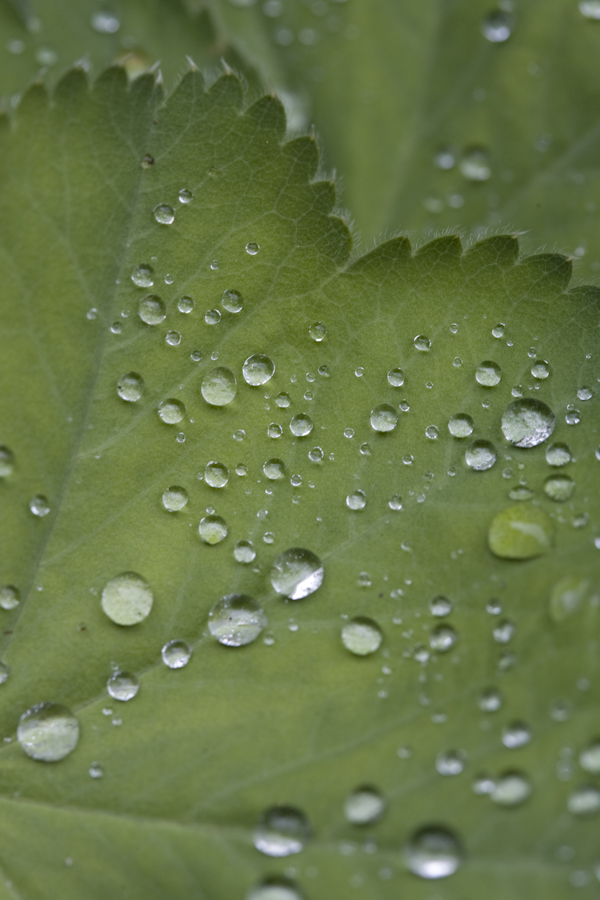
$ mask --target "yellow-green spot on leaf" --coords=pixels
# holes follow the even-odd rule
[[[549,610],[550,617],[556,622],[560,622],[577,612],[590,592],[591,583],[588,578],[574,575],[567,575],[560,579],[553,588],[550,595]]]
[[[490,550],[498,557],[508,559],[528,559],[548,553],[552,545],[553,525],[548,515],[540,509],[530,504],[520,504],[506,508],[494,517],[489,527],[488,542]]]

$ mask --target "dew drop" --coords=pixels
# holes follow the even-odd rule
[[[600,812],[600,790],[596,787],[592,785],[583,785],[572,792],[569,796],[567,802],[567,808],[571,814],[583,817],[593,816]]]
[[[137,402],[141,397],[145,388],[144,381],[141,375],[132,372],[121,375],[117,383],[117,392],[119,397],[123,400],[129,402]]]
[[[142,288],[148,288],[154,286],[154,271],[151,265],[145,264],[140,264],[134,268],[130,278],[136,286]]]
[[[453,608],[452,601],[447,597],[443,595],[438,595],[430,600],[429,605],[430,612],[437,617],[444,617],[450,614]]]
[[[375,788],[368,786],[361,786],[348,795],[344,804],[344,813],[347,821],[352,824],[357,825],[367,825],[372,824],[380,820],[385,812],[386,804],[382,796]]]
[[[479,709],[485,712],[496,712],[503,706],[503,697],[501,692],[496,688],[492,687],[484,690],[481,694],[478,701]]]
[[[288,393],[284,392],[280,392],[275,398],[275,402],[277,406],[281,408],[285,408],[289,407],[291,403],[291,399]]]
[[[27,755],[34,759],[47,762],[59,761],[69,755],[76,747],[79,737],[79,724],[77,719],[71,711],[63,705],[51,702],[43,702],[33,706],[21,715],[17,729],[17,740]]]
[[[199,525],[199,535],[204,542],[210,545],[214,545],[224,540],[228,533],[228,527],[224,519],[214,514],[209,514],[201,519]]]
[[[154,326],[163,322],[166,317],[166,312],[164,304],[161,298],[156,295],[149,294],[140,300],[138,311],[139,318],[147,325]]]
[[[241,294],[235,290],[227,289],[223,293],[221,302],[224,309],[231,313],[239,313],[243,307],[243,298]]]
[[[488,534],[488,544],[492,552],[498,557],[508,559],[529,559],[546,553],[551,549],[553,530],[552,521],[546,513],[528,503],[508,507],[497,514],[492,520]]]
[[[303,812],[295,807],[285,806],[276,806],[265,811],[260,817],[254,832],[254,844],[257,850],[270,857],[284,857],[301,852],[312,834],[309,823]]]
[[[580,423],[581,419],[581,413],[570,404],[567,406],[568,411],[565,416],[565,420],[566,424],[571,425],[576,425]]]
[[[225,596],[215,603],[209,612],[208,625],[210,633],[222,644],[226,646],[237,647],[247,645],[255,640],[267,625],[267,618],[261,606],[252,598],[244,594],[231,594]]]
[[[570,449],[566,443],[557,442],[547,446],[545,454],[546,460],[548,464],[554,467],[560,467],[565,465],[571,461],[572,457]]]
[[[186,490],[180,486],[171,486],[164,491],[162,495],[162,503],[165,509],[169,512],[178,512],[184,508],[188,502],[188,495]]]
[[[171,669],[179,669],[187,665],[192,655],[192,650],[189,644],[182,640],[171,640],[162,647],[161,654],[162,660],[165,665]]]
[[[400,511],[403,507],[403,502],[401,496],[397,494],[392,496],[392,497],[388,503],[389,508],[395,511]]]
[[[113,12],[106,10],[102,10],[94,13],[91,18],[90,21],[91,26],[94,31],[100,34],[115,34],[120,29],[120,22],[118,18]]]
[[[14,456],[11,450],[4,445],[0,445],[0,478],[5,478],[11,475],[14,470]]]
[[[229,477],[229,470],[224,464],[217,461],[211,461],[207,463],[204,472],[204,479],[206,484],[213,488],[223,488],[228,483]]]
[[[418,335],[414,337],[413,342],[415,349],[422,352],[430,352],[432,344],[431,340],[427,337],[422,335]]]
[[[18,589],[11,585],[5,585],[0,588],[0,608],[7,610],[11,610],[17,607],[20,602],[20,593]]]
[[[263,471],[266,477],[271,481],[282,479],[285,475],[285,465],[281,459],[274,458],[267,461],[263,464]]]
[[[544,380],[549,377],[550,373],[550,367],[548,362],[544,360],[536,360],[531,368],[531,375],[538,380]]]
[[[189,296],[185,295],[180,297],[177,303],[177,307],[180,313],[184,314],[188,314],[192,312],[195,306],[195,301]]]
[[[505,325],[502,323],[500,323],[493,328],[492,329],[492,334],[497,340],[503,337],[505,330]]]
[[[112,621],[119,625],[128,626],[134,625],[146,619],[152,608],[154,597],[149,585],[140,575],[132,572],[125,572],[108,581],[102,592],[101,604],[104,612]]]
[[[532,792],[532,787],[528,777],[517,771],[511,771],[503,774],[497,781],[493,789],[490,793],[490,797],[493,802],[501,806],[506,806],[510,807],[519,805],[527,800],[530,796]]]
[[[266,383],[273,377],[275,370],[275,364],[269,357],[264,354],[256,354],[247,358],[243,364],[242,371],[244,379],[248,385],[255,386],[260,386]]]
[[[430,880],[447,877],[453,874],[462,863],[463,853],[459,840],[452,832],[445,828],[438,826],[427,826],[417,831],[411,838],[404,848],[404,859],[410,871],[419,877]]]
[[[529,448],[536,446],[549,438],[555,427],[555,417],[551,409],[545,403],[533,398],[517,399],[509,405],[503,414],[501,423],[502,431],[507,441],[518,447]]]
[[[463,176],[469,181],[480,182],[488,180],[491,175],[491,169],[488,152],[484,148],[478,147],[469,147],[464,153],[459,165],[460,170]]]
[[[502,743],[508,749],[517,749],[523,747],[531,741],[531,732],[527,723],[520,722],[514,722],[506,726],[502,730]]]
[[[253,256],[259,253],[260,247],[258,243],[254,242],[248,242],[245,247],[246,253]]]
[[[321,342],[325,338],[327,334],[327,330],[324,324],[320,322],[316,322],[309,327],[309,334],[312,339],[316,342]]]
[[[47,498],[42,495],[36,495],[29,501],[29,508],[32,514],[38,518],[42,518],[49,514],[50,508]]]
[[[383,434],[394,430],[398,422],[399,415],[394,408],[388,404],[381,404],[371,410],[370,417],[370,423],[373,430]]]
[[[311,449],[308,453],[308,458],[313,462],[317,463],[322,461],[324,456],[324,451],[320,447],[316,447]]]
[[[298,437],[304,437],[311,433],[313,429],[313,423],[311,418],[306,414],[302,413],[293,417],[290,422],[290,429],[293,434]]]
[[[169,225],[173,223],[175,219],[175,213],[172,207],[166,204],[159,204],[154,208],[153,213],[155,220],[159,223],[165,225]]]
[[[403,370],[400,368],[394,368],[387,373],[387,379],[389,384],[393,387],[398,387],[403,385],[405,380],[405,376]]]
[[[577,392],[577,396],[579,400],[586,401],[592,399],[593,395],[592,390],[588,387],[580,387]]]
[[[434,155],[434,165],[438,168],[444,170],[449,170],[453,168],[455,164],[455,154],[452,148],[448,146],[442,146],[437,149]]]
[[[495,463],[497,459],[497,454],[496,449],[491,442],[484,440],[475,440],[467,449],[465,453],[465,463],[474,471],[485,471],[491,468]]]
[[[365,508],[367,501],[366,494],[362,491],[358,490],[346,496],[346,506],[352,510],[361,510]]]
[[[514,25],[514,21],[512,16],[500,10],[495,10],[483,19],[481,26],[482,33],[487,40],[493,43],[501,43],[506,41],[511,36]]]
[[[568,475],[562,474],[556,474],[548,477],[544,483],[544,492],[550,499],[556,502],[564,502],[570,499],[575,489],[575,482]]]
[[[448,429],[451,435],[456,438],[461,439],[468,437],[473,433],[474,427],[473,419],[467,414],[463,413],[459,413],[450,418],[448,424]]]
[[[283,429],[282,426],[276,423],[270,423],[267,429],[267,433],[269,437],[273,439],[277,439],[281,437],[283,433]]]
[[[285,596],[292,600],[302,599],[311,594],[319,588],[323,582],[324,572],[323,566],[318,556],[309,550],[298,548],[292,548],[283,552],[274,562],[270,575],[272,586],[276,592]]]
[[[500,367],[495,362],[488,360],[481,363],[476,370],[475,377],[478,383],[485,387],[492,387],[497,385],[501,380],[502,375]]]
[[[439,435],[439,431],[436,425],[431,425],[426,427],[425,432],[427,438],[431,440],[437,439]]]
[[[104,768],[99,762],[95,761],[89,767],[88,772],[90,776],[94,779],[98,779],[103,777],[104,773]]]
[[[584,750],[581,753],[579,757],[579,763],[582,769],[587,772],[594,775],[600,775],[600,740],[597,740],[592,743]]]
[[[359,656],[367,656],[377,651],[382,643],[383,637],[380,627],[374,620],[366,617],[355,617],[343,626],[341,633],[342,642],[346,648],[353,654]]]
[[[256,552],[251,541],[245,540],[239,540],[235,546],[234,551],[234,557],[237,562],[244,564],[248,564],[254,561],[256,557]]]
[[[430,647],[438,652],[448,652],[451,648],[455,646],[458,641],[458,635],[452,626],[444,624],[445,625],[439,625],[432,629],[429,639]]]
[[[158,409],[158,414],[161,420],[166,424],[171,425],[179,423],[184,418],[186,410],[185,406],[181,401],[171,398],[160,402]]]
[[[438,773],[444,776],[455,776],[461,773],[464,769],[465,759],[465,755],[463,751],[446,751],[439,754],[436,758],[436,769]]]
[[[204,318],[206,324],[211,326],[216,325],[221,321],[221,313],[218,309],[214,308],[206,311]]]
[[[593,20],[600,20],[600,0],[582,0],[579,4],[579,11],[584,17]]]
[[[292,882],[282,878],[273,877],[252,888],[246,896],[246,900],[303,900],[302,895]]]
[[[236,395],[237,389],[237,383],[235,377],[229,368],[222,367],[217,367],[210,370],[204,377],[201,386],[201,393],[205,401],[212,406],[224,406],[230,403]]]
[[[575,613],[581,606],[589,591],[591,581],[580,576],[566,575],[555,584],[550,594],[549,607],[549,614],[553,621],[560,623]]]
[[[108,693],[113,699],[123,702],[127,702],[132,699],[137,695],[140,686],[137,677],[131,673],[120,671],[115,671],[108,680],[106,685]]]

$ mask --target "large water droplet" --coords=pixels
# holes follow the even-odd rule
[[[600,0],[582,0],[579,4],[579,11],[586,18],[594,20],[600,20]]]
[[[293,417],[290,422],[290,429],[293,434],[298,437],[304,437],[311,433],[313,429],[313,423],[311,418],[306,414],[302,413]]]
[[[277,806],[266,810],[261,816],[254,831],[254,845],[260,852],[272,857],[284,857],[301,852],[311,835],[311,831],[309,823],[303,812],[295,807],[285,806]]]
[[[298,548],[292,548],[283,552],[274,562],[271,572],[271,583],[276,592],[285,596],[292,600],[302,599],[311,594],[319,588],[323,582],[324,572],[323,566],[318,556],[309,550]]]
[[[162,647],[161,654],[162,660],[165,665],[172,669],[178,669],[184,667],[190,660],[192,654],[192,650],[189,644],[182,640],[171,640]]]
[[[165,306],[161,298],[156,295],[147,295],[140,300],[138,311],[139,318],[146,324],[151,326],[155,326],[163,322],[166,317],[166,311]]]
[[[277,480],[282,479],[285,475],[285,465],[281,459],[274,458],[266,461],[263,465],[263,471],[266,477],[270,480]]]
[[[489,179],[491,175],[491,169],[488,151],[481,147],[471,147],[466,149],[459,165],[460,170],[463,176],[468,180],[478,182],[485,181]]]
[[[465,462],[473,471],[484,471],[490,469],[495,463],[497,459],[497,454],[496,449],[492,443],[486,440],[475,440],[467,449],[465,453]]]
[[[341,632],[342,641],[345,647],[352,653],[359,656],[367,656],[377,651],[382,643],[383,637],[380,627],[374,620],[366,617],[356,617],[344,625]]]
[[[524,398],[516,400],[509,405],[503,414],[501,426],[506,440],[518,447],[529,448],[536,446],[549,438],[555,427],[555,417],[551,409],[545,403],[533,398]]]
[[[154,270],[150,265],[144,264],[140,264],[134,268],[131,277],[131,279],[136,286],[143,288],[153,287],[154,283]]]
[[[153,213],[155,220],[159,223],[165,225],[169,225],[173,223],[175,219],[175,212],[172,207],[167,204],[159,204],[154,208]]]
[[[125,401],[130,402],[137,402],[141,397],[144,390],[144,380],[141,375],[132,372],[121,375],[117,383],[117,392],[119,397]]]
[[[367,502],[366,494],[362,490],[357,490],[346,496],[346,504],[348,508],[355,511],[364,509]]]
[[[550,499],[556,502],[564,502],[570,499],[575,489],[575,482],[568,475],[562,474],[555,474],[547,478],[544,483],[544,492]]]
[[[165,509],[170,512],[177,512],[184,508],[188,502],[188,496],[187,492],[183,487],[177,486],[171,486],[164,491],[162,495],[162,502]]]
[[[204,479],[205,483],[214,488],[222,488],[228,483],[229,477],[229,470],[224,464],[217,461],[211,461],[207,463],[204,472]]]
[[[439,625],[432,629],[429,640],[430,647],[438,652],[447,652],[458,642],[458,635],[452,626],[444,624],[445,625]]]
[[[478,383],[485,387],[492,387],[497,385],[501,380],[502,374],[500,366],[496,363],[489,360],[485,360],[476,368],[475,377]]]
[[[32,514],[38,518],[42,518],[49,514],[50,508],[47,498],[42,495],[36,495],[29,501],[29,508]]]
[[[450,876],[458,869],[462,862],[463,854],[461,845],[454,833],[444,827],[436,826],[427,826],[416,832],[404,848],[404,858],[409,870],[419,877],[426,879],[437,879]]]
[[[125,572],[108,581],[102,592],[101,604],[104,612],[112,621],[119,625],[126,626],[134,625],[146,619],[152,608],[154,597],[149,585],[140,575],[132,572]]]
[[[252,386],[259,386],[268,382],[274,374],[275,370],[275,364],[269,357],[264,354],[254,354],[246,359],[242,368],[243,376],[246,383]]]
[[[79,724],[77,719],[67,707],[53,702],[43,702],[33,706],[21,715],[17,730],[17,738],[21,746],[27,755],[33,759],[49,762],[61,760],[70,754],[76,747],[79,737]]]
[[[585,817],[596,815],[600,810],[600,791],[596,786],[590,785],[584,785],[574,790],[569,796],[567,803],[568,810],[574,815]]]
[[[481,26],[481,30],[485,38],[489,41],[495,43],[505,42],[511,35],[514,25],[513,17],[509,14],[500,10],[495,10],[483,19]]]
[[[223,645],[234,647],[244,646],[254,641],[267,625],[267,618],[261,606],[250,596],[243,594],[231,594],[225,596],[215,603],[209,612],[208,625],[210,633]]]
[[[282,878],[270,878],[258,885],[252,888],[246,896],[246,900],[303,900],[302,895],[292,882]]]
[[[0,445],[0,478],[5,478],[12,474],[14,467],[14,455],[10,449],[4,445]]]
[[[390,404],[381,404],[371,410],[370,417],[370,423],[373,430],[382,433],[393,431],[397,425],[399,416],[397,411]]]
[[[20,594],[18,589],[11,585],[5,585],[0,588],[0,608],[7,610],[12,610],[18,606],[20,602]]]
[[[498,779],[490,793],[490,798],[497,804],[503,806],[516,806],[526,801],[530,796],[532,792],[532,787],[527,776],[517,771],[511,771],[505,773]]]
[[[186,410],[185,405],[180,401],[172,397],[161,402],[158,407],[158,414],[161,420],[166,424],[171,425],[179,423],[184,418]]]
[[[494,517],[491,523],[488,534],[488,544],[492,552],[500,558],[513,559],[528,559],[547,553],[551,547],[553,531],[552,521],[546,513],[531,504],[526,503],[509,507],[503,510]]]
[[[597,740],[592,743],[584,750],[581,753],[579,757],[579,763],[583,770],[594,775],[600,775],[600,740]]]
[[[228,533],[228,526],[224,519],[217,515],[209,514],[201,519],[199,525],[199,535],[204,542],[210,545],[214,545],[224,540]]]
[[[230,403],[236,395],[237,389],[237,385],[235,377],[229,368],[221,367],[217,367],[210,370],[204,377],[201,386],[201,392],[204,399],[209,405],[216,406],[224,406]]]
[[[112,698],[122,702],[127,702],[135,697],[140,689],[139,681],[135,675],[128,672],[119,671],[114,672],[107,681],[107,692]]]
[[[242,310],[244,301],[242,295],[238,292],[227,288],[223,293],[221,302],[224,309],[231,313],[238,313]]]
[[[344,805],[344,811],[347,821],[355,825],[365,825],[372,824],[380,820],[385,810],[386,806],[384,799],[381,795],[375,788],[368,786],[362,786],[353,791],[346,799]]]

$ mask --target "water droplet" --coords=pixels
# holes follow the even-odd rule
[[[367,825],[372,824],[380,820],[386,808],[386,804],[382,796],[375,788],[368,786],[361,786],[348,795],[344,804],[344,811],[347,821],[355,825]]]
[[[362,377],[364,374],[364,367],[358,367],[355,369],[355,373],[354,373],[356,377]]]
[[[448,430],[453,437],[461,439],[469,436],[473,433],[474,427],[473,419],[467,414],[463,413],[459,413],[451,417],[448,423]]]
[[[17,607],[20,602],[20,593],[18,589],[11,585],[5,585],[0,588],[0,608],[7,610],[11,610]]]
[[[430,425],[425,429],[425,433],[427,438],[433,440],[437,439],[439,435],[439,429],[434,425]]]
[[[144,169],[148,169],[153,166],[155,161],[153,156],[149,154],[145,154],[142,158],[141,163],[141,167]]]
[[[292,548],[285,551],[275,560],[271,571],[271,583],[276,592],[285,596],[292,600],[302,599],[316,591],[323,583],[324,570],[320,559],[311,551],[300,548]]]
[[[224,406],[230,403],[236,395],[237,389],[237,383],[235,377],[229,368],[222,367],[217,367],[210,370],[204,377],[201,386],[201,392],[204,399],[210,406]]]
[[[555,584],[550,594],[549,607],[550,617],[556,622],[561,622],[576,612],[580,608],[590,589],[590,581],[580,576],[566,575]]]
[[[9,666],[5,663],[0,661],[0,685],[4,684],[7,680],[10,674],[10,670]]]
[[[579,4],[579,11],[586,18],[594,20],[600,20],[600,0],[582,0]]]
[[[492,329],[492,333],[493,337],[499,339],[503,337],[505,329],[505,325],[502,323],[500,323],[493,328]]]
[[[579,400],[586,401],[592,399],[593,395],[592,390],[588,387],[580,387],[577,392],[577,396]]]
[[[453,149],[448,146],[443,146],[438,148],[434,155],[434,166],[443,170],[449,170],[453,168],[455,164],[455,154]]]
[[[550,499],[556,502],[564,502],[570,499],[575,489],[575,482],[568,475],[562,474],[557,474],[548,477],[544,483],[544,492]]]
[[[258,243],[254,242],[248,242],[245,247],[246,253],[253,256],[259,253],[260,247]]]
[[[265,384],[273,377],[275,370],[275,363],[267,356],[263,354],[256,354],[247,358],[244,363],[242,369],[244,379],[248,385],[255,386],[259,386]]]
[[[346,504],[349,509],[354,510],[361,510],[365,508],[367,500],[365,493],[362,491],[358,490],[346,496]]]
[[[303,900],[302,895],[292,882],[282,878],[275,877],[269,878],[260,884],[252,888],[246,896],[246,900]]]
[[[427,337],[422,335],[416,335],[413,340],[414,347],[419,351],[424,352],[429,352],[431,348],[432,344],[431,340]]]
[[[567,807],[570,813],[574,815],[586,817],[596,815],[600,810],[600,790],[596,787],[592,785],[584,785],[574,790],[569,796],[567,802]]]
[[[448,652],[451,648],[455,646],[458,640],[458,635],[452,626],[444,624],[445,625],[439,625],[432,629],[429,639],[429,643],[431,648],[439,652]]]
[[[289,407],[291,403],[291,399],[289,395],[285,392],[280,392],[275,398],[276,405],[281,408],[285,408]]]
[[[394,368],[388,372],[387,377],[389,384],[393,387],[398,387],[403,385],[405,380],[405,376],[403,370],[400,368]]]
[[[306,414],[301,413],[293,417],[290,422],[290,429],[293,434],[298,437],[304,437],[311,433],[313,429],[313,423],[311,418]]]
[[[579,757],[579,763],[582,769],[587,772],[594,775],[600,775],[600,740],[597,740],[592,743],[584,750],[581,753]]]
[[[350,439],[354,437],[355,433],[354,429],[350,428],[346,428],[343,433],[345,438]]]
[[[14,470],[14,456],[11,450],[4,445],[0,445],[0,478],[8,477]]]
[[[229,470],[225,465],[217,461],[211,461],[207,463],[204,472],[204,480],[210,487],[217,488],[222,488],[228,483],[229,477]]]
[[[566,424],[571,425],[576,425],[580,423],[581,419],[581,413],[570,404],[567,406],[568,411],[565,416],[565,420]]]
[[[185,295],[185,296],[180,297],[177,303],[177,307],[180,313],[184,314],[188,314],[192,312],[195,306],[195,301],[189,296]]]
[[[166,204],[159,204],[154,208],[153,213],[155,220],[159,223],[165,225],[169,225],[173,223],[175,219],[175,212],[172,207]]]
[[[443,595],[438,595],[430,600],[429,605],[430,612],[437,617],[444,617],[450,614],[453,608],[452,601],[447,597]]]
[[[98,761],[93,761],[88,770],[89,775],[94,779],[98,779],[104,776],[104,768]]]
[[[166,312],[164,304],[160,297],[150,294],[140,300],[138,312],[139,317],[146,325],[154,326],[163,322],[166,317]]]
[[[252,598],[244,594],[231,594],[225,596],[214,604],[209,613],[208,625],[210,633],[223,645],[234,647],[244,646],[254,641],[267,625],[267,618],[261,606]]]
[[[162,502],[165,509],[170,512],[177,512],[184,508],[188,502],[188,496],[187,492],[183,487],[177,486],[171,486],[164,491],[162,495]]]
[[[464,751],[457,751],[448,751],[440,753],[436,758],[436,769],[438,773],[444,776],[455,776],[463,772],[465,761],[465,755]]]
[[[550,549],[552,542],[553,528],[552,521],[547,514],[540,509],[530,504],[519,504],[507,508],[498,513],[493,519],[490,526],[488,536],[488,543],[491,550],[497,557],[509,559],[528,559],[547,553]]]
[[[275,458],[266,461],[263,465],[263,471],[266,477],[270,480],[279,480],[285,476],[285,466],[282,460]]]
[[[227,288],[223,293],[221,302],[225,310],[231,313],[238,313],[242,310],[244,301],[242,295],[238,292]]]
[[[275,439],[279,438],[283,435],[283,430],[282,426],[276,423],[270,423],[267,429],[267,433],[270,438]]]
[[[373,430],[382,433],[393,431],[397,424],[399,416],[394,407],[388,404],[381,404],[371,410],[370,417],[370,423]]]
[[[507,13],[500,10],[495,10],[483,19],[481,26],[481,30],[485,38],[489,41],[495,43],[505,42],[511,36],[514,25],[513,17]]]
[[[254,832],[254,844],[257,850],[271,857],[284,857],[301,852],[311,835],[311,831],[309,823],[303,812],[295,807],[283,806],[276,806],[265,811],[260,817]]]
[[[115,34],[120,29],[120,20],[114,12],[107,10],[96,11],[91,17],[90,23],[93,30],[100,34]]]
[[[125,401],[130,402],[137,402],[141,397],[145,387],[143,378],[139,374],[132,372],[121,375],[117,383],[117,392],[119,397]]]
[[[558,442],[547,446],[545,454],[547,463],[552,466],[557,467],[563,466],[570,462],[572,457],[570,449],[565,443]]]
[[[536,360],[531,369],[531,375],[535,378],[539,380],[544,380],[549,377],[550,373],[550,367],[547,361],[541,360]]]
[[[325,338],[327,334],[327,330],[324,324],[320,322],[316,322],[309,327],[309,334],[312,339],[316,342],[321,342]]]
[[[395,494],[390,500],[388,504],[389,508],[395,511],[400,511],[403,507],[403,503],[402,499],[399,494]]]
[[[251,541],[241,540],[235,545],[234,552],[234,557],[238,563],[247,564],[253,562],[256,557],[256,552]]]
[[[192,655],[192,649],[188,643],[182,640],[171,640],[162,647],[161,654],[162,660],[165,665],[171,669],[179,669],[187,665]]]
[[[516,625],[511,620],[502,620],[493,630],[493,637],[496,643],[505,644],[509,643],[512,639],[516,631]]]
[[[184,418],[186,410],[185,405],[177,399],[170,398],[161,402],[158,407],[158,414],[161,420],[166,424],[171,425],[179,423]]]
[[[499,365],[492,361],[488,360],[481,363],[476,370],[475,377],[478,383],[485,387],[492,387],[498,384],[501,380],[502,375],[500,367]]]
[[[150,612],[153,604],[153,594],[147,582],[138,574],[131,572],[125,572],[108,581],[103,590],[101,602],[103,611],[114,622],[119,625],[128,626],[136,624],[146,619]]]
[[[414,834],[404,848],[404,858],[409,869],[413,874],[428,880],[451,876],[460,866],[464,855],[459,840],[451,831],[439,826],[428,826],[421,829]]]
[[[131,277],[131,279],[136,286],[143,288],[153,287],[154,283],[154,271],[151,265],[145,264],[140,264],[134,268]]]
[[[211,326],[216,325],[221,321],[221,313],[218,309],[214,308],[206,311],[204,317],[205,323]]]
[[[479,182],[488,180],[491,175],[491,170],[488,152],[484,148],[478,147],[471,147],[466,149],[459,165],[460,171],[467,180],[472,181]]]
[[[356,617],[343,626],[341,633],[342,641],[345,647],[352,653],[359,656],[366,656],[376,652],[382,643],[383,637],[381,630],[378,624],[370,618],[364,617]]]
[[[210,545],[216,544],[224,540],[228,533],[228,527],[224,519],[216,515],[210,514],[201,519],[199,525],[199,535],[204,542]]]
[[[503,806],[516,806],[526,801],[530,796],[532,792],[532,787],[527,777],[523,774],[517,771],[511,771],[503,774],[497,781],[494,788],[490,793],[491,800],[497,804]]]
[[[20,716],[17,732],[17,740],[27,755],[33,759],[49,762],[59,761],[69,755],[76,747],[79,737],[79,724],[77,719],[67,707],[53,702],[43,702],[33,706]]]
[[[501,692],[496,688],[493,687],[483,690],[479,698],[478,703],[480,710],[487,712],[496,712],[503,706],[503,697]]]
[[[127,702],[132,699],[137,695],[140,686],[137,677],[133,674],[121,671],[115,671],[108,680],[106,685],[108,693],[113,699],[123,702]]]
[[[474,471],[484,471],[490,469],[495,463],[497,459],[497,454],[496,449],[491,442],[484,440],[475,440],[467,449],[465,453],[465,463]]]
[[[166,343],[170,346],[178,346],[181,342],[181,334],[178,332],[173,330],[166,333],[165,339]]]
[[[32,514],[37,517],[42,518],[49,514],[50,508],[47,498],[42,495],[36,495],[29,501],[29,508]]]
[[[517,399],[509,405],[503,414],[501,423],[502,431],[507,441],[518,447],[529,448],[536,446],[549,438],[555,427],[555,418],[553,412],[545,403],[533,398]]]
[[[531,741],[531,732],[527,724],[523,722],[514,722],[502,728],[502,742],[505,747],[509,749],[515,749],[523,747]]]

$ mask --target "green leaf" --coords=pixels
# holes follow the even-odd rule
[[[51,100],[35,85],[0,134],[0,266],[4,297],[0,441],[14,454],[14,471],[1,479],[3,505],[0,582],[20,590],[20,605],[3,611],[3,661],[11,670],[2,690],[5,744],[0,753],[0,864],[6,898],[241,898],[264,878],[286,875],[310,898],[432,898],[432,886],[408,871],[404,847],[419,828],[434,825],[450,829],[464,849],[464,864],[442,885],[443,897],[568,897],[571,885],[594,878],[597,819],[573,813],[598,795],[575,792],[599,778],[576,761],[597,735],[600,516],[598,493],[598,289],[569,287],[571,263],[558,255],[519,258],[516,238],[499,235],[464,249],[456,236],[441,237],[413,252],[406,238],[392,239],[351,264],[349,229],[335,213],[335,186],[317,179],[318,155],[311,137],[285,141],[285,119],[280,101],[268,96],[245,108],[239,80],[227,74],[206,91],[199,73],[191,70],[166,102],[148,74],[128,85],[124,71],[110,68],[90,89],[80,69],[62,79]],[[80,738],[74,751],[57,763],[31,760],[15,738],[20,716],[40,701],[65,704],[79,720]],[[252,846],[258,816],[279,803],[300,808],[310,820],[313,836],[300,856],[271,859]],[[212,605],[232,592],[256,598],[268,618],[267,630],[246,647],[222,646],[207,628]],[[282,552],[299,546],[317,554],[324,566],[324,584],[303,600],[285,602],[272,587],[272,564]],[[137,625],[118,626],[101,609],[106,583],[128,571],[143,576],[154,594],[153,610]],[[556,419],[553,434],[533,447],[514,447],[519,395],[548,405]],[[515,770],[527,777],[533,795],[519,807],[506,808],[470,787],[482,772],[495,779]],[[344,820],[344,800],[363,784],[377,787],[388,806],[380,823],[362,828]],[[340,629],[356,616],[375,620],[383,635],[382,647],[361,659],[343,645]],[[228,367],[238,380],[236,398],[220,408],[203,400],[202,385],[213,368]],[[138,677],[140,693],[126,703],[108,696],[105,686],[115,667]],[[265,353],[276,366],[272,379],[252,387],[243,377],[244,360]],[[173,671],[161,662],[161,648],[170,640],[186,640],[194,650],[187,666]],[[211,546],[199,539],[199,520],[215,513],[228,524],[228,536]],[[167,318],[150,326],[137,313],[149,292],[162,297]],[[130,372],[142,376],[146,388],[137,402],[120,398],[117,387]],[[461,413],[473,419],[474,433],[462,439],[449,434],[449,418]],[[165,510],[161,495],[176,485],[190,498],[178,513]],[[481,711],[481,693],[496,686],[504,697],[500,711]],[[559,442],[570,446],[566,468],[548,464],[545,452]],[[464,462],[491,458],[475,441],[493,442],[498,460],[477,472]],[[167,399],[186,406],[180,423],[160,421]],[[257,556],[249,565],[234,560],[238,541],[252,541]],[[208,469],[210,461],[227,466],[229,479],[220,489]],[[286,478],[270,480],[262,466],[281,459]],[[310,415],[314,428],[303,437],[291,417]],[[140,266],[151,267],[153,285],[136,288]],[[396,428],[376,431],[383,403]],[[536,554],[520,538],[537,528]],[[191,313],[178,311],[182,296],[195,300]],[[504,781],[494,795],[505,800],[513,783]],[[232,290],[244,299],[239,313],[230,299]],[[568,474],[572,487],[547,480]]]

